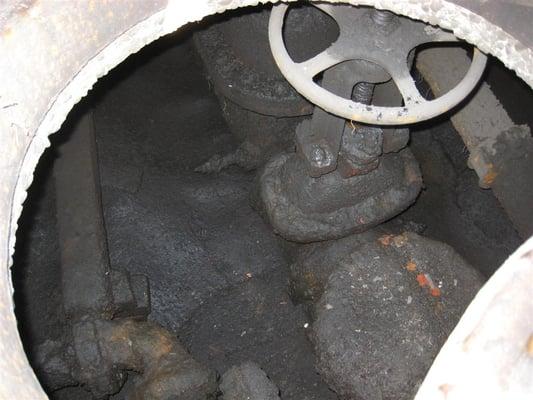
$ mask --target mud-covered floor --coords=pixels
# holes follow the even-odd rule
[[[249,193],[255,173],[232,168],[215,175],[198,174],[192,170],[215,154],[235,149],[236,144],[224,122],[218,103],[195,58],[188,34],[177,34],[159,41],[133,56],[102,80],[80,107],[72,112],[60,135],[55,135],[52,141],[65,140],[69,127],[84,110],[93,107],[98,146],[104,211],[112,266],[147,275],[151,283],[152,311],[150,317],[177,335],[194,357],[214,368],[221,374],[233,365],[249,360],[257,362],[280,388],[284,400],[336,399],[314,369],[314,357],[305,326],[307,317],[302,307],[292,303],[287,290],[289,253],[293,245],[281,240],[249,205]],[[466,167],[467,153],[460,138],[447,121],[423,126],[412,133],[411,148],[421,165],[425,187],[416,204],[389,223],[393,231],[413,230],[451,245],[468,261],[486,275],[490,275],[521,242],[491,192],[478,188],[476,175]],[[62,320],[60,304],[59,259],[55,217],[54,192],[50,167],[55,157],[53,147],[41,161],[23,213],[16,252],[14,274],[17,308],[22,334],[30,357],[34,345],[60,332]],[[85,395],[81,390],[69,389],[55,397],[83,399]]]

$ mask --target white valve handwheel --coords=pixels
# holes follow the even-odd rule
[[[420,94],[410,73],[407,62],[407,56],[410,50],[420,44],[430,42],[456,41],[455,37],[438,29],[425,29],[425,40],[421,39],[418,31],[418,37],[411,40],[400,42],[401,34],[393,35],[386,39],[392,42],[387,51],[381,51],[377,46],[369,45],[369,54],[361,54],[360,49],[354,49],[353,42],[360,39],[356,21],[350,23],[350,10],[357,8],[349,6],[338,6],[322,4],[315,6],[335,19],[340,29],[339,38],[330,47],[309,60],[297,63],[290,57],[284,44],[283,33],[284,18],[288,8],[285,3],[273,7],[269,23],[269,39],[274,58],[280,70],[291,85],[308,100],[326,111],[346,119],[374,125],[401,125],[410,124],[430,119],[444,113],[459,104],[476,86],[484,71],[487,57],[475,47],[471,65],[463,79],[446,94],[433,100],[427,100]],[[356,59],[368,59],[386,70],[394,81],[403,97],[405,105],[401,107],[382,107],[362,104],[339,96],[323,88],[313,81],[313,77],[319,73],[342,62]],[[411,26],[422,23],[409,20]],[[405,46],[404,42],[410,45]]]

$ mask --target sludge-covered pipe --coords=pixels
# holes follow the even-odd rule
[[[167,330],[155,323],[131,319],[109,320],[98,319],[81,321],[73,326],[73,334],[62,343],[49,341],[41,347],[36,367],[41,374],[43,384],[51,391],[68,386],[83,385],[97,398],[105,398],[121,389],[126,379],[126,372],[133,372],[133,384],[129,386],[126,396],[128,400],[160,400],[174,398],[185,399],[214,398],[217,390],[217,377],[215,372],[205,367],[195,360],[191,356]]]
[[[134,382],[128,388],[127,398],[132,400],[177,398],[184,399],[208,398],[217,391],[216,373],[197,363],[171,334],[162,327],[146,320],[150,310],[149,286],[146,277],[110,268],[101,200],[96,143],[91,110],[78,117],[67,141],[59,146],[59,156],[54,166],[57,216],[61,257],[62,301],[68,327],[60,340],[49,340],[39,346],[34,363],[43,385],[51,392],[69,386],[81,386],[99,400],[121,391],[130,371]]]

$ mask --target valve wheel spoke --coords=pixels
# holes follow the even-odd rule
[[[403,98],[406,105],[413,105],[426,103],[427,101],[421,94],[417,87],[415,82],[409,70],[406,62],[405,64],[395,69],[393,68],[389,69],[389,72],[393,80],[401,94]]]
[[[336,50],[340,50],[340,46],[338,40],[325,50],[306,61],[296,64],[301,68],[302,72],[310,78],[312,78],[319,73],[324,71],[340,63],[349,59],[348,57],[344,57]]]

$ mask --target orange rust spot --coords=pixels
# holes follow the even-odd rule
[[[388,235],[384,235],[379,238],[378,239],[378,240],[381,244],[385,246],[389,246],[391,243],[392,238],[393,240],[394,235],[390,235],[390,234]]]
[[[434,287],[430,289],[430,294],[434,297],[439,297],[441,296],[441,292],[439,288],[438,287]]]
[[[527,353],[531,356],[533,356],[533,335],[532,333],[529,337],[529,338],[526,345]]]
[[[483,178],[483,183],[488,186],[491,186],[494,181],[498,175],[494,170],[493,164],[489,164],[488,169],[488,171]]]
[[[416,265],[413,261],[409,261],[406,266],[405,268],[409,271],[412,272],[416,270]]]
[[[417,281],[420,286],[423,287],[429,286],[429,282],[426,277],[425,274],[418,274],[416,278]]]
[[[397,247],[401,247],[406,244],[408,240],[404,232],[403,234],[395,236],[393,239],[394,245]]]

